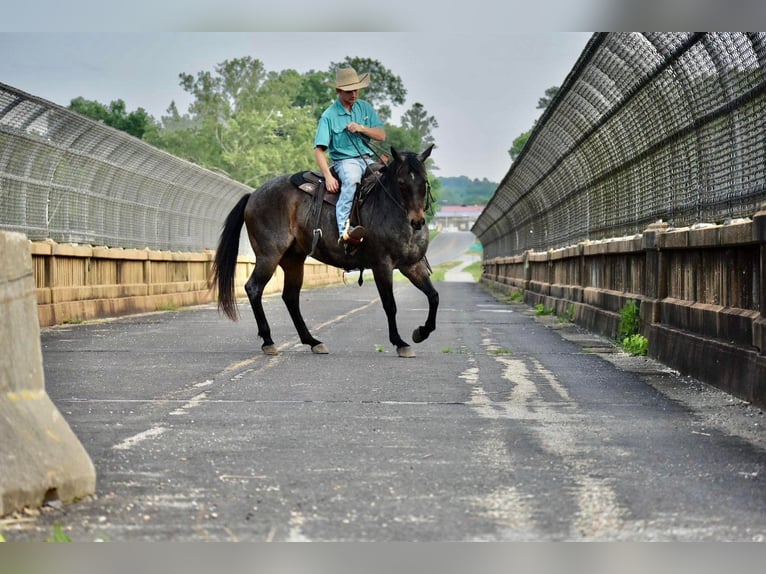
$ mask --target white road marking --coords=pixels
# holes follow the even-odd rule
[[[168,430],[166,427],[151,427],[147,430],[132,436],[113,446],[112,449],[117,450],[127,450],[144,441],[159,436]]]

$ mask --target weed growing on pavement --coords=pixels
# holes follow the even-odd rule
[[[500,348],[494,348],[489,350],[487,354],[494,355],[505,355],[510,354],[510,351],[506,348],[502,347]]]
[[[630,300],[620,311],[620,322],[618,328],[618,338],[623,348],[632,355],[637,356],[646,355],[648,350],[648,339],[639,333],[641,324],[639,306],[636,301]]]
[[[555,309],[546,307],[543,303],[539,303],[535,305],[535,311],[537,316],[551,315],[555,313]]]
[[[570,304],[567,308],[566,313],[557,316],[560,323],[570,323],[574,322],[575,309],[574,304]]]
[[[523,302],[523,291],[520,289],[516,289],[509,295],[507,295],[502,299],[507,302]]]
[[[640,334],[634,334],[623,339],[622,344],[625,350],[632,355],[637,356],[642,356],[647,354],[648,350],[648,339]]]
[[[639,306],[634,299],[625,304],[620,311],[619,334],[620,339],[636,334],[640,332],[640,319]]]
[[[50,537],[46,539],[46,542],[72,542],[72,539],[65,533],[62,525],[58,523],[54,525],[53,533]]]

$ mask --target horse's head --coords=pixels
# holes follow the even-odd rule
[[[432,197],[425,167],[425,161],[429,157],[434,146],[431,145],[419,155],[409,152],[398,153],[392,146],[391,153],[394,161],[391,167],[391,172],[396,182],[401,197],[402,205],[408,216],[410,224],[415,231],[420,230],[426,223],[425,215],[431,206]]]

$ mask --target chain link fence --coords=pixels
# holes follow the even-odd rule
[[[600,33],[594,34],[555,98],[537,123],[523,151],[513,164],[472,229],[484,246],[485,257],[490,258],[572,245],[582,241],[634,235],[660,219],[678,228],[700,222],[721,223],[728,219],[752,216],[766,197],[766,33]]]
[[[52,239],[58,242],[176,251],[197,252],[206,248],[215,249],[224,218],[240,197],[252,189],[244,185],[163,152],[131,136],[41,99],[0,83],[0,228],[25,233],[30,240]],[[243,235],[241,247],[249,249]]]

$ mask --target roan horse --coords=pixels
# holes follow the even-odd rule
[[[439,296],[430,279],[430,268],[425,257],[429,239],[425,217],[430,201],[430,190],[424,163],[432,151],[432,145],[420,154],[390,150],[393,160],[378,172],[378,181],[357,212],[359,221],[367,230],[363,242],[350,250],[339,244],[334,209],[325,205],[312,215],[312,197],[294,185],[289,175],[277,176],[253,192],[243,196],[226,218],[214,260],[212,281],[217,282],[219,307],[232,321],[237,319],[234,279],[241,227],[246,224],[250,242],[256,257],[255,269],[244,286],[258,325],[258,334],[263,340],[262,351],[268,355],[278,354],[262,304],[263,290],[279,265],[285,271],[282,298],[303,344],[310,345],[312,352],[319,354],[329,353],[327,346],[311,335],[301,314],[299,302],[305,260],[309,254],[327,264],[349,271],[371,269],[388,321],[389,339],[400,357],[413,357],[414,353],[398,332],[396,321],[397,308],[393,293],[393,270],[397,269],[427,296],[429,308],[425,325],[417,327],[411,335],[415,343],[423,342],[435,328]],[[321,238],[311,247],[317,220],[321,229]]]

